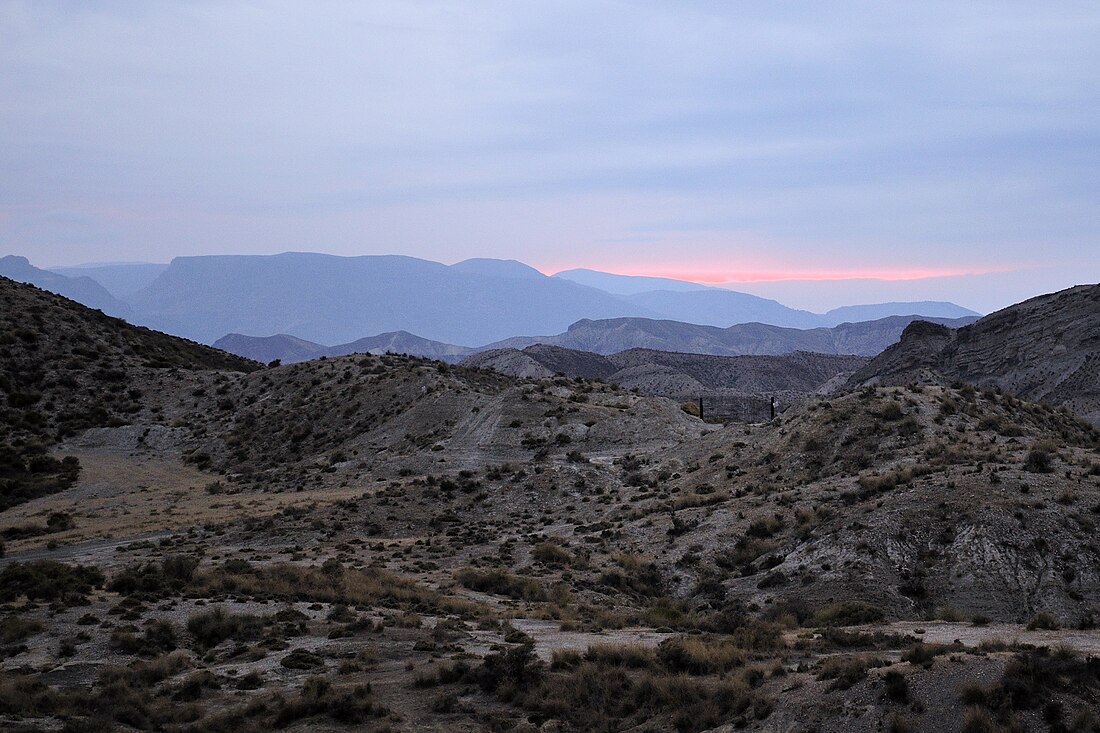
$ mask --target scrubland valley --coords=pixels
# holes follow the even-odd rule
[[[799,400],[774,420],[755,424],[704,422],[690,403],[651,395],[651,371],[631,382],[554,369],[523,375],[396,355],[353,355],[268,366],[124,323],[35,288],[0,278],[0,538],[0,729],[18,731],[727,731],[1100,731],[1100,443],[1096,419],[1100,285],[1044,296],[958,330],[917,322],[881,357],[855,359],[799,391]]]

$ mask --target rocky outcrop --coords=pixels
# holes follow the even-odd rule
[[[1023,301],[956,330],[924,322],[914,322],[904,332],[901,340],[854,374],[849,382],[851,386],[888,384],[969,382],[984,387],[998,387],[1022,398],[1064,406],[1095,424],[1100,424],[1100,285],[1085,285]]]

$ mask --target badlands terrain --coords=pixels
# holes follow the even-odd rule
[[[801,368],[842,361],[808,381],[777,418],[752,424],[702,421],[688,395],[621,378],[627,356],[536,351],[529,373],[497,362],[455,364],[392,354],[355,354],[270,366],[132,325],[27,285],[0,278],[0,539],[0,729],[18,731],[1012,731],[1100,731],[1100,434],[1097,422],[1100,285],[1037,298],[957,329],[919,321],[877,358],[795,354]],[[742,381],[738,392],[770,391],[768,362],[700,362],[656,351],[635,363]],[[531,353],[514,349],[505,354],[516,364]]]

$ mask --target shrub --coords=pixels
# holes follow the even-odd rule
[[[983,686],[977,683],[966,683],[959,688],[959,696],[964,705],[970,706],[973,705],[984,705],[987,703],[988,693],[987,689]]]
[[[1053,471],[1052,461],[1052,457],[1050,453],[1043,449],[1033,449],[1028,454],[1025,460],[1024,466],[1024,470],[1035,473],[1049,473]]]
[[[721,673],[745,665],[748,654],[729,640],[718,638],[696,637],[669,638],[659,644],[657,656],[668,671],[698,675]]]
[[[666,673],[658,669],[627,672],[623,667],[585,659],[558,667],[558,671],[545,672],[541,668],[536,678],[499,685],[496,694],[535,713],[540,717],[561,720],[574,730],[609,731],[641,728],[657,717],[668,716],[675,730],[687,732],[706,730],[731,722],[743,724],[750,718],[764,719],[771,712],[771,700],[755,692],[744,678],[717,680]]]
[[[519,690],[533,688],[543,677],[543,665],[537,659],[531,645],[520,645],[501,652],[490,654],[485,657],[480,667],[471,673],[472,680],[487,692],[495,692],[509,701]]]
[[[49,560],[42,560],[24,563],[14,562],[0,570],[0,601],[11,601],[25,595],[31,601],[38,600],[52,601],[62,599],[73,604],[86,602],[86,596],[92,589],[101,587],[104,581],[102,573],[93,566],[69,565]]]
[[[908,680],[905,675],[895,670],[890,670],[883,675],[883,679],[885,686],[885,697],[889,700],[896,703],[903,704],[908,703],[910,696]]]
[[[112,648],[130,654],[151,657],[175,650],[179,644],[175,625],[168,620],[158,619],[149,623],[140,637],[129,631],[119,629],[112,632],[109,643]]]
[[[197,571],[187,589],[191,592],[207,595],[232,594],[268,599],[302,600],[359,605],[375,605],[421,612],[470,614],[477,607],[473,603],[445,597],[410,580],[378,568],[357,569],[345,568],[338,574],[326,572],[322,569],[283,564],[254,568],[244,561],[227,561],[222,566]]]
[[[622,591],[629,591],[642,596],[657,597],[664,595],[665,585],[659,567],[654,563],[632,554],[622,554],[614,558],[622,570],[609,570],[601,574],[599,581],[600,585]]]
[[[125,595],[146,594],[158,596],[178,593],[185,588],[191,580],[198,565],[198,558],[187,555],[174,555],[165,557],[160,563],[153,562],[128,567],[119,572],[109,583],[108,589]]]
[[[749,537],[759,539],[766,539],[772,537],[782,528],[783,524],[781,520],[773,517],[755,520],[751,522],[745,533]]]
[[[570,565],[573,560],[573,555],[556,543],[543,542],[534,546],[532,552],[532,556],[536,561],[553,566]]]
[[[961,729],[962,733],[995,733],[1000,730],[1000,726],[996,722],[987,710],[974,706],[966,707],[963,718]]]
[[[505,571],[497,569],[489,570],[481,570],[467,567],[456,572],[456,580],[465,587],[476,591],[515,598],[519,600],[536,601],[543,601],[547,599],[547,595],[541,585],[533,579],[519,577]]]
[[[292,649],[280,662],[281,666],[290,669],[296,669],[300,670],[320,668],[324,666],[324,661],[318,654],[301,649]]]
[[[638,669],[653,667],[656,663],[657,657],[653,649],[639,644],[592,644],[580,659],[609,666],[632,668]],[[559,666],[563,660],[558,660]]]
[[[5,616],[0,619],[0,643],[9,644],[23,640],[42,631],[43,625],[39,620],[27,619],[16,616]]]
[[[893,422],[894,421],[901,420],[905,415],[905,414],[902,408],[897,402],[889,401],[878,413],[879,417],[884,420]]]
[[[1026,625],[1027,630],[1058,630],[1060,626],[1056,618],[1048,612],[1040,612],[1033,617]]]
[[[220,606],[207,611],[192,615],[187,621],[187,630],[193,636],[196,646],[200,649],[209,649],[228,639],[251,641],[259,639],[265,626],[265,619],[257,616],[244,614],[230,614]]]
[[[846,690],[866,678],[867,672],[870,668],[882,666],[883,662],[877,659],[858,655],[826,657],[819,665],[817,680],[833,680],[830,689],[839,690]]]
[[[950,644],[918,643],[902,656],[902,660],[918,666],[930,667],[936,657],[944,654],[966,650],[961,644]]]
[[[863,602],[855,601],[845,601],[821,609],[814,614],[813,619],[815,624],[823,626],[845,626],[858,625],[876,622],[884,618],[884,612],[879,608]]]

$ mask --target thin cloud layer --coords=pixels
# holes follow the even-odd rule
[[[93,260],[164,260],[179,254],[307,249],[347,254],[398,252],[448,261],[474,256],[517,257],[545,270],[579,266],[646,272],[672,261],[684,270],[756,273],[996,272],[1055,267],[1074,278],[1100,280],[1096,235],[1100,221],[1100,117],[1100,8],[1094,3],[925,3],[767,4],[631,2],[329,3],[71,3],[3,2],[0,10],[0,246],[46,265]]]

